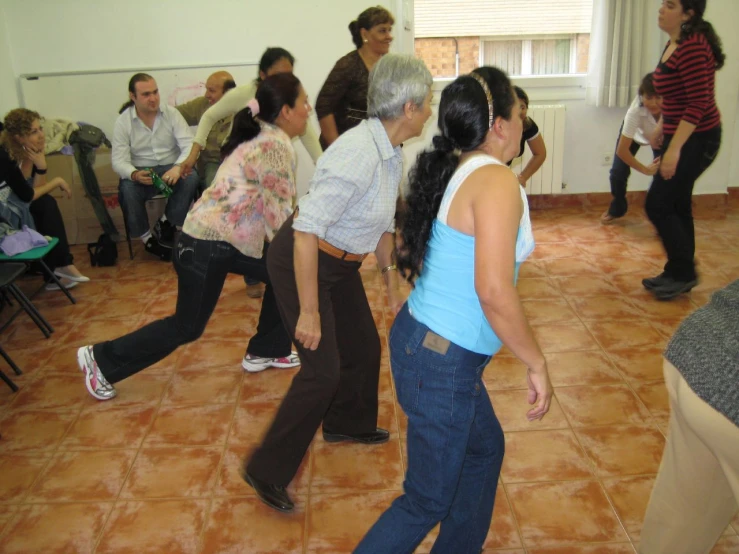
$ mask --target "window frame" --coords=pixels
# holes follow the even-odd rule
[[[522,53],[521,68],[528,68],[529,72],[525,72],[520,75],[511,75],[511,77],[516,79],[536,76],[531,74],[532,58],[532,42],[538,40],[569,40],[570,44],[569,57],[568,63],[571,68],[577,66],[577,34],[559,34],[535,35],[511,35],[479,36],[480,43],[478,61],[479,66],[484,65],[484,43],[500,41],[503,42],[522,42]],[[571,72],[563,74],[550,74],[547,76],[563,76],[580,75],[582,74]]]

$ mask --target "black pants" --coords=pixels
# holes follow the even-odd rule
[[[195,340],[201,336],[217,303],[228,273],[253,276],[267,283],[264,295],[256,334],[249,342],[247,353],[262,357],[282,357],[290,354],[291,341],[281,321],[266,269],[265,256],[269,246],[265,243],[263,258],[257,259],[245,256],[228,243],[196,239],[182,232],[177,243],[174,254],[174,263],[178,276],[178,296],[175,314],[147,325],[129,334],[114,340],[94,345],[93,350],[96,362],[108,382],[115,383],[129,377],[164,358],[181,345]]]
[[[696,278],[694,259],[695,251],[695,237],[692,213],[692,193],[695,182],[700,176],[713,162],[719,150],[721,141],[721,126],[707,131],[693,133],[682,147],[675,175],[672,179],[665,180],[658,172],[654,177],[646,198],[646,212],[661,238],[668,259],[664,269],[665,275],[678,281],[687,282]],[[672,139],[672,135],[665,135],[662,153],[666,151]]]
[[[377,422],[379,373],[381,350],[379,337],[359,272],[361,263],[342,261],[319,250],[318,259],[319,310],[321,321],[321,339],[316,351],[307,350],[295,341],[301,360],[301,368],[295,377],[261,445],[254,453],[248,464],[248,471],[257,478],[272,484],[285,486],[292,480],[315,434],[322,422],[324,429],[334,433],[353,434],[375,431]],[[267,263],[282,317],[286,327],[293,338],[300,310],[293,261],[294,236],[291,217],[283,225],[272,243]]]
[[[46,193],[30,203],[29,209],[33,218],[36,229],[41,235],[55,237],[59,239],[57,246],[50,251],[44,259],[45,263],[53,270],[58,267],[63,267],[73,263],[73,257],[70,251],[64,223],[55,198]]]
[[[626,195],[627,189],[627,185],[631,170],[630,166],[615,153],[614,154],[613,163],[610,172],[610,185],[613,198],[608,210],[609,215],[616,217],[621,217],[626,214],[628,207]],[[633,139],[629,149],[632,156],[636,156],[641,146],[641,145]],[[618,144],[622,136],[623,122],[622,122],[616,143],[616,153],[618,149]],[[653,154],[655,158],[659,155],[659,151],[653,150]]]

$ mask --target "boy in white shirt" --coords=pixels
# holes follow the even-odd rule
[[[651,176],[657,172],[659,167],[659,151],[652,147],[654,156],[652,163],[646,166],[634,157],[641,146],[651,145],[661,116],[661,98],[654,89],[652,72],[643,78],[637,95],[628,110],[621,127],[613,163],[610,173],[611,194],[614,196],[609,208],[601,217],[601,223],[609,224],[622,217],[626,214],[628,207],[626,196],[627,182],[632,168],[646,175]]]

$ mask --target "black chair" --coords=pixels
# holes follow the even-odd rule
[[[11,367],[17,375],[23,374],[18,367],[1,346],[0,349],[0,354]],[[10,387],[13,392],[17,392],[19,390],[17,385],[0,369],[0,378]]]
[[[27,266],[23,263],[0,263],[0,290],[5,296],[6,300],[9,300],[8,295],[13,297],[18,303],[20,307],[0,328],[0,333],[8,327],[21,311],[25,311],[47,338],[54,332],[53,328],[21,290],[14,282],[19,277],[25,273]]]

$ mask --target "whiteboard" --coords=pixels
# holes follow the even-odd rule
[[[205,90],[204,84],[210,74],[221,69],[229,71],[238,85],[245,84],[256,78],[258,71],[258,62],[235,65],[231,64],[191,67],[161,68],[118,71],[65,73],[20,77],[21,105],[37,112],[45,118],[59,118],[92,124],[102,129],[108,137],[111,138],[120,107],[128,100],[128,83],[132,75],[138,72],[148,73],[156,80],[160,93],[162,104],[179,105],[204,94]],[[297,139],[294,143],[298,159],[297,181],[299,196],[306,192],[314,170],[314,163]],[[308,122],[316,127],[318,123]]]

